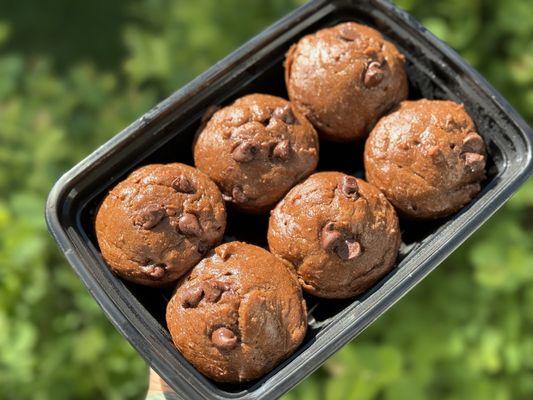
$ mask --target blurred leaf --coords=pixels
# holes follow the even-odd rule
[[[7,40],[9,36],[10,30],[9,24],[3,21],[0,21],[0,45],[1,45]]]
[[[0,259],[0,399],[138,399],[144,397],[147,381],[146,363],[113,328],[62,257],[47,232],[43,216],[44,201],[52,183],[67,169],[156,103],[304,0],[149,0],[73,2],[65,0],[28,0],[4,6],[0,26]],[[533,180],[529,180],[496,215],[408,296],[293,391],[286,398],[312,400],[356,399],[413,400],[428,398],[461,399],[533,399],[533,212]],[[399,4],[462,54],[532,123],[533,119],[532,9],[530,0],[434,0],[398,0]]]

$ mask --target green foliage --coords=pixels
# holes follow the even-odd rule
[[[146,364],[108,322],[64,260],[47,233],[42,215],[46,194],[60,174],[164,97],[302,1],[293,0],[133,0],[118,2],[93,1],[76,4],[66,0],[28,0],[9,7],[0,15],[0,234],[0,399],[142,399],[147,380]],[[513,199],[426,280],[356,340],[344,348],[310,378],[287,395],[287,399],[483,399],[524,399],[533,397],[533,239],[533,182],[529,181]],[[531,123],[533,119],[533,73],[532,9],[527,0],[434,0],[401,0],[400,4],[419,18],[429,29],[452,45],[491,81]]]
[[[144,365],[126,342],[116,334],[54,246],[45,228],[43,213],[46,194],[54,180],[69,166],[152,105],[155,99],[148,91],[141,93],[133,89],[118,88],[114,76],[97,73],[87,65],[73,68],[60,80],[51,70],[49,64],[41,60],[30,62],[14,56],[5,56],[0,61],[3,80],[0,98],[1,141],[0,158],[0,233],[0,398],[13,399],[57,399],[106,397],[107,398],[137,398],[145,383],[132,377],[146,374]]]

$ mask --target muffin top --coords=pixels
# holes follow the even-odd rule
[[[271,252],[290,262],[295,268],[304,290],[316,296],[330,298],[348,298],[362,293],[392,268],[400,245],[400,233],[398,219],[393,208],[380,191],[364,181],[339,172],[320,172],[312,175],[306,180],[292,189],[276,207],[271,214],[268,233],[268,242]]]
[[[187,360],[205,375],[217,381],[238,382],[259,378],[292,353],[304,338],[307,326],[306,308],[297,279],[284,263],[262,248],[240,242],[231,242],[219,246],[193,269],[178,287],[167,307],[167,323],[174,343]]]
[[[443,217],[457,211],[472,199],[480,190],[480,182],[484,179],[486,158],[484,141],[477,132],[473,122],[462,105],[446,100],[425,100],[401,102],[399,108],[379,121],[366,142],[364,157],[367,180],[381,189],[394,206],[406,216],[416,218],[434,218]]]
[[[107,194],[97,212],[95,224],[96,237],[104,259],[114,272],[125,279],[138,283],[151,286],[162,286],[175,281],[196,264],[207,251],[222,239],[226,224],[226,214],[223,200],[220,192],[216,186],[206,175],[192,167],[178,163],[171,164],[153,164],[139,168],[117,185]]]
[[[217,111],[199,133],[194,146],[194,155],[195,165],[217,183],[225,198],[241,210],[254,213],[261,212],[269,209],[297,182],[311,173],[316,167],[318,160],[318,140],[315,130],[305,118],[295,115],[289,102],[279,97],[261,94],[252,94],[239,99],[232,104]]]
[[[385,40],[379,32],[367,26],[351,22],[346,22],[303,37],[297,44],[293,45],[287,54],[285,64],[285,76],[289,97],[296,110],[310,120],[322,138],[337,141],[350,141],[363,138],[372,128],[379,117],[397,103],[407,98],[408,86],[404,65],[404,57],[391,42]]]

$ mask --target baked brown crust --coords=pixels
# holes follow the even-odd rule
[[[151,286],[164,286],[178,279],[199,261],[205,253],[222,239],[226,224],[226,215],[224,203],[220,192],[216,186],[206,175],[192,167],[178,163],[171,164],[153,164],[139,168],[112,189],[106,196],[97,212],[95,223],[96,236],[104,259],[114,272],[123,278],[136,283]]]
[[[484,141],[477,132],[474,123],[462,105],[446,100],[424,100],[402,102],[397,110],[381,119],[371,133],[365,145],[364,157],[366,174],[368,181],[381,189],[389,200],[403,215],[413,218],[427,219],[445,217],[457,211],[470,201],[480,190],[480,183],[485,177],[486,154]]]
[[[320,172],[312,175],[302,183],[294,187],[276,207],[271,214],[268,233],[268,241],[271,252],[288,261],[294,266],[304,290],[316,296],[328,298],[348,298],[361,294],[393,268],[400,244],[400,233],[398,219],[392,206],[378,189],[362,180],[337,172]]]
[[[194,146],[194,155],[195,165],[217,183],[225,199],[241,210],[252,213],[258,213],[270,209],[295,183],[309,175],[316,167],[318,160],[318,137],[312,125],[304,118],[294,114],[288,101],[278,97],[261,94],[252,94],[239,99],[232,104],[217,111],[199,133]]]
[[[404,66],[404,57],[391,42],[385,40],[379,32],[367,26],[348,21],[303,37],[298,43],[292,46],[286,56],[285,65],[285,76],[289,97],[296,110],[307,118],[315,127],[322,138],[337,141],[351,141],[365,137],[380,116],[399,102],[407,98],[408,84]]]
[[[297,280],[287,265],[267,251],[259,247],[241,242],[230,242],[219,246],[193,269],[178,287],[167,307],[167,324],[175,345],[188,361],[206,376],[220,382],[243,382],[261,377],[293,352],[303,341],[307,327],[306,306]]]

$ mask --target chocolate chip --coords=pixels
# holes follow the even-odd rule
[[[195,189],[193,185],[189,179],[185,176],[183,175],[179,175],[179,176],[175,178],[171,184],[172,188],[178,192],[190,194],[195,193]]]
[[[193,308],[197,306],[205,295],[201,284],[197,284],[188,287],[183,291],[181,299],[182,299],[182,306],[185,308]]]
[[[286,161],[289,159],[291,150],[289,141],[288,140],[284,140],[279,142],[274,146],[273,150],[272,155],[275,160]]]
[[[249,162],[253,160],[259,151],[258,146],[248,141],[244,141],[246,142],[241,142],[233,149],[232,153],[232,157],[236,162],[243,163]]]
[[[327,251],[335,254],[344,261],[352,260],[358,257],[361,253],[361,245],[353,238],[347,238],[340,232],[336,230],[333,223],[328,223],[324,228],[322,232],[321,243],[322,248]]]
[[[479,171],[483,169],[485,165],[485,158],[483,155],[476,153],[468,152],[463,154],[466,166],[469,171],[470,172],[474,173]]]
[[[202,232],[202,229],[198,220],[197,216],[191,213],[184,213],[180,218],[178,222],[178,227],[181,232],[186,235],[196,236],[200,236]]]
[[[208,302],[212,303],[217,302],[220,298],[223,292],[229,290],[229,286],[227,283],[218,281],[212,281],[208,282],[204,282],[203,288],[204,292],[204,299]]]
[[[278,107],[275,109],[272,115],[273,118],[279,119],[290,125],[294,124],[296,121],[296,119],[289,104],[286,104],[286,105]]]
[[[344,26],[340,29],[339,33],[339,37],[344,40],[349,41],[354,41],[360,36],[356,29],[354,27],[347,25],[349,26]]]
[[[328,223],[324,228],[322,232],[321,239],[321,245],[324,250],[328,251],[332,251],[338,244],[343,238],[342,233],[335,229],[333,223]]]
[[[232,191],[232,196],[233,200],[237,203],[245,203],[248,199],[242,188],[238,186],[235,186]]]
[[[164,264],[149,264],[151,265],[142,266],[141,268],[142,272],[151,277],[155,279],[161,279],[165,275],[166,267]]]
[[[237,344],[238,338],[233,331],[225,327],[222,327],[217,329],[212,333],[211,338],[212,343],[220,350],[230,350],[234,348]]]
[[[483,140],[479,134],[472,132],[467,135],[463,140],[463,146],[462,151],[466,153],[467,152],[479,153],[483,151],[484,145]]]
[[[345,175],[342,179],[338,184],[338,188],[343,195],[347,197],[355,199],[359,198],[359,196],[358,192],[359,188],[355,177]]]
[[[339,243],[334,250],[337,255],[343,260],[348,261],[352,260],[358,257],[361,253],[361,246],[355,239],[351,238],[350,239],[346,239]]]
[[[376,61],[372,61],[368,66],[364,76],[364,85],[368,88],[372,88],[378,85],[383,79],[385,75],[384,71],[380,63]]]
[[[148,230],[154,227],[164,218],[165,214],[165,210],[158,206],[148,206],[140,211],[134,218],[134,225],[139,226],[144,229]]]
[[[205,300],[208,302],[214,303],[214,302],[218,301],[223,291],[216,287],[207,285],[204,289],[205,296]]]

